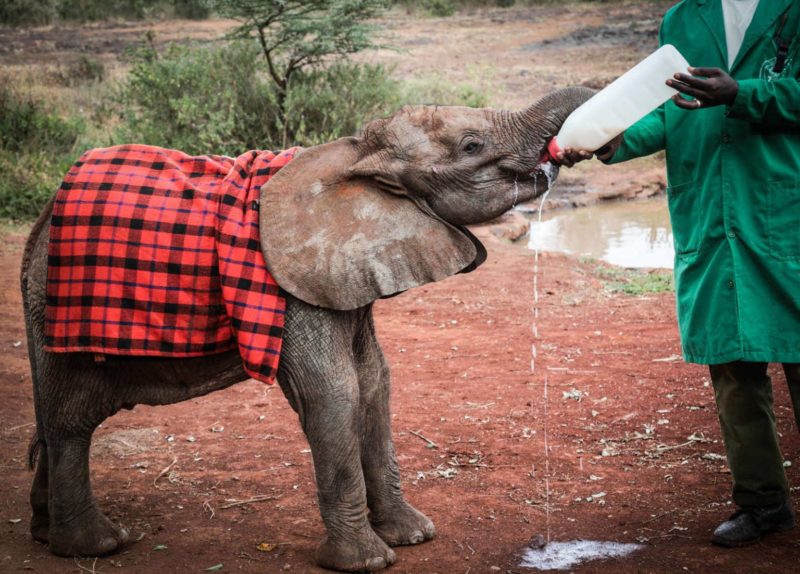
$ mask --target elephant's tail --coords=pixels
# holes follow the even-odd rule
[[[30,295],[28,283],[30,264],[34,248],[39,238],[50,219],[52,213],[55,197],[53,196],[43,210],[31,231],[25,246],[22,261],[20,281],[22,294],[23,307],[25,318],[28,352],[30,362],[34,402],[34,408],[36,419],[36,430],[28,448],[28,462],[30,470],[34,469],[41,445],[45,444],[44,437],[44,429],[42,420],[39,393],[39,381],[36,356],[36,348],[33,330],[33,319],[30,311]]]
[[[37,431],[31,439],[28,449],[28,467],[30,470],[34,470],[38,458],[41,445],[45,443],[41,438],[40,440],[38,429]]]

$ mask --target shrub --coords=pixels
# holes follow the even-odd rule
[[[270,122],[270,95],[257,73],[258,47],[239,43],[221,47],[196,47],[172,45],[160,58],[149,48],[136,54],[122,96],[124,123],[122,138],[160,146],[177,148],[190,153],[207,153],[211,151],[233,155],[245,150],[260,147],[255,143],[263,139],[264,129]]]
[[[456,10],[456,3],[452,0],[424,0],[423,6],[432,16],[439,17],[443,17],[452,16]]]
[[[114,19],[137,19],[157,17],[176,17],[200,19],[209,17],[215,0],[0,0],[0,24],[17,25],[41,25],[48,24],[56,20],[65,20],[88,21]]]
[[[8,88],[0,88],[0,150],[23,153],[31,151],[47,151],[54,154],[61,154],[69,152],[75,144],[83,129],[82,121],[75,119],[65,120],[56,114],[45,109],[42,102],[27,98]]]
[[[287,115],[291,131],[300,145],[314,145],[357,133],[364,121],[388,115],[401,105],[400,83],[391,79],[383,66],[366,64],[338,63],[325,69],[299,73],[292,82],[287,99]]]
[[[58,84],[69,87],[74,87],[86,84],[102,82],[106,76],[106,68],[102,61],[87,55],[83,54],[76,59],[69,62],[65,65],[57,68],[53,75],[54,79]]]
[[[122,95],[125,125],[121,139],[181,149],[189,153],[224,153],[232,156],[250,149],[279,148],[294,144],[313,145],[356,132],[365,119],[387,114],[399,105],[399,87],[382,66],[340,62],[323,69],[300,71],[294,77],[286,93],[287,120],[283,121],[277,107],[278,94],[275,84],[264,79],[267,73],[256,44],[236,42],[225,46],[194,48],[173,45],[159,58],[150,51],[139,52]],[[285,133],[293,133],[291,140],[284,144]]]
[[[0,91],[0,218],[22,219],[35,217],[58,186],[63,174],[74,160],[74,148],[83,131],[83,123],[77,119],[64,119],[55,113],[47,110],[41,102],[21,95],[5,86]]]

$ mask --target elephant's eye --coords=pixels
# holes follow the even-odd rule
[[[470,154],[474,154],[478,152],[482,147],[481,143],[473,140],[466,143],[462,148],[465,153]]]

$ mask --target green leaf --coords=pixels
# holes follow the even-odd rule
[[[152,549],[155,551],[162,551],[168,549],[168,546],[163,544],[159,544]]]
[[[224,564],[220,563],[205,569],[205,571],[214,572],[222,570]]]

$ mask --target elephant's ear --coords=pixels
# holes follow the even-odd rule
[[[374,178],[360,173],[356,165],[358,158],[357,139],[347,138],[302,151],[262,187],[260,201],[260,232],[261,246],[269,271],[281,287],[296,297],[310,304],[333,309],[348,310],[363,306],[379,298],[393,295],[413,287],[445,278],[456,273],[470,271],[485,260],[484,247],[466,229],[455,227],[438,218],[423,204],[418,205],[408,197],[381,189]]]

